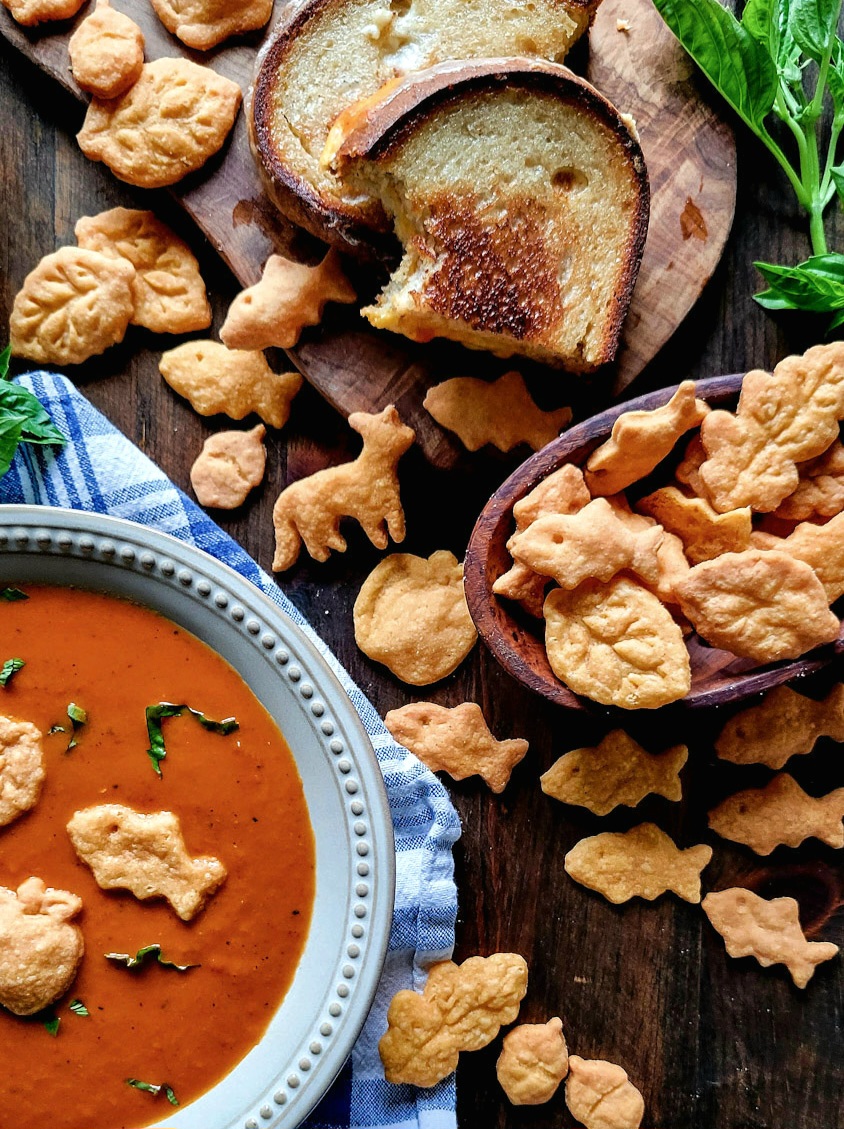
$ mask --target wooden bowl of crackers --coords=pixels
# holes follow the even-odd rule
[[[735,701],[821,668],[844,648],[844,631],[829,607],[844,593],[844,511],[844,453],[838,427],[844,412],[844,344],[838,342],[783,360],[772,373],[721,376],[658,391],[612,408],[574,427],[524,462],[492,496],[477,520],[466,554],[464,570],[467,603],[480,636],[506,670],[521,683],[556,704],[576,710],[655,708],[673,702],[700,708]],[[756,461],[742,455],[756,442]],[[763,478],[758,486],[749,481],[757,471]],[[785,418],[775,415],[785,402]]]

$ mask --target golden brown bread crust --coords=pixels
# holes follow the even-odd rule
[[[363,258],[383,258],[395,249],[391,224],[377,200],[366,206],[363,222],[360,207],[346,208],[340,200],[327,201],[307,178],[298,174],[276,149],[272,129],[273,102],[278,81],[298,37],[308,32],[309,26],[332,8],[342,8],[347,0],[304,0],[288,5],[275,24],[272,35],[259,54],[255,81],[249,97],[246,116],[252,148],[268,195],[284,214],[318,238]],[[587,15],[590,26],[601,0],[550,0],[562,10],[578,9]]]
[[[586,372],[612,360],[616,352],[645,245],[649,214],[649,183],[642,150],[615,107],[589,84],[560,64],[515,58],[443,63],[392,85],[382,100],[368,105],[363,116],[349,114],[350,131],[338,146],[331,166],[342,175],[359,163],[386,164],[408,136],[441,107],[475,92],[518,89],[546,92],[578,105],[582,111],[592,115],[615,135],[638,190],[621,272],[612,297],[614,308],[607,318],[597,361],[588,364],[567,363],[567,367]],[[549,303],[557,293],[556,263],[550,261],[528,196],[514,202],[508,226],[495,231],[478,223],[471,198],[443,193],[428,202],[428,227],[446,253],[447,266],[426,286],[425,305],[433,312],[484,333],[501,334],[521,342],[540,337],[547,327]],[[505,250],[518,244],[522,270],[502,276],[497,240],[503,241]]]
[[[296,38],[309,23],[331,6],[343,4],[344,0],[308,0],[299,6],[293,4],[283,12],[274,27],[273,34],[259,54],[255,81],[251,91],[246,115],[251,145],[267,193],[276,206],[293,221],[318,238],[365,259],[387,255],[396,248],[391,225],[379,203],[372,211],[370,224],[365,227],[361,225],[359,212],[343,208],[341,203],[329,207],[308,180],[298,175],[278,154],[272,138],[272,104],[276,81]],[[585,0],[573,0],[579,4]]]

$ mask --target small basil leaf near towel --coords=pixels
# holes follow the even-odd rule
[[[11,384],[7,379],[12,346],[7,346],[0,354],[0,477],[5,475],[20,443],[63,446],[67,441],[65,436],[54,424],[36,397],[24,388]]]
[[[376,1044],[386,1029],[386,1010],[399,988],[422,988],[427,967],[452,955],[457,904],[452,849],[461,827],[444,787],[420,761],[392,740],[376,710],[279,586],[239,546],[104,417],[67,379],[57,373],[33,372],[15,379],[33,393],[69,438],[63,450],[21,445],[9,473],[0,480],[0,504],[39,504],[106,513],[153,527],[201,548],[246,577],[305,632],[345,688],[371,741],[383,773],[394,826],[396,854],[396,887],[393,922],[384,968],[371,1012],[348,1061],[324,1098],[302,1125],[306,1129],[456,1129],[454,1075],[428,1090],[386,1083]]]
[[[787,176],[800,206],[808,215],[813,257],[794,266],[756,263],[769,287],[753,296],[766,310],[797,310],[834,315],[827,327],[828,334],[844,323],[844,254],[828,251],[823,216],[830,203],[844,192],[844,166],[835,164],[838,142],[844,127],[844,44],[837,34],[843,0],[747,0],[740,20],[717,0],[653,0],[663,19],[706,76],[773,156]],[[831,105],[832,121],[828,131],[821,128],[825,105]]]

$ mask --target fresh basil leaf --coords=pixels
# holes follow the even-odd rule
[[[834,42],[830,65],[827,74],[827,86],[831,96],[833,105],[834,125],[839,129],[844,121],[844,45],[841,40],[836,37]]]
[[[827,334],[830,334],[837,329],[844,325],[844,309],[842,309],[833,317],[827,327]]]
[[[126,968],[130,970],[142,967],[146,962],[148,957],[154,957],[158,964],[165,968],[183,972],[201,966],[197,964],[180,965],[164,958],[162,952],[160,944],[152,944],[139,949],[134,957],[129,954],[111,953],[104,954],[106,959],[121,964]]]
[[[800,49],[794,39],[789,26],[790,0],[748,0],[740,21],[750,34],[767,52],[775,64],[781,80],[788,85],[799,102],[806,102],[802,86],[802,69],[800,63]]]
[[[23,432],[21,420],[14,416],[4,417],[0,413],[0,477],[4,476],[9,469],[17,449],[23,438]]]
[[[827,313],[844,308],[844,255],[833,253],[814,256],[803,263],[788,267],[756,262],[755,264],[770,288],[753,296],[763,308],[772,310],[795,309],[808,312]]]
[[[0,590],[0,599],[7,602],[14,602],[28,600],[29,596],[18,588],[12,587],[8,587]]]
[[[69,1010],[79,1017],[88,1017],[90,1014],[84,1003],[78,999],[72,999],[69,1004]]]
[[[57,1037],[60,1025],[60,1018],[53,1015],[48,1017],[43,1020],[43,1025],[47,1032],[53,1037]]]
[[[240,725],[233,716],[216,722],[203,713],[183,703],[179,704],[162,702],[146,707],[146,721],[149,743],[147,754],[157,775],[162,776],[161,763],[167,754],[163,735],[162,722],[164,718],[180,716],[186,710],[199,721],[204,728],[212,732],[226,736],[238,729]]]
[[[816,62],[821,62],[829,49],[831,39],[835,36],[843,0],[790,0],[789,27],[794,39],[804,53]]]
[[[765,133],[763,121],[773,107],[778,87],[777,67],[767,48],[717,0],[654,0],[657,9],[671,30],[710,81],[745,122],[757,133]]]
[[[141,1091],[147,1092],[155,1096],[163,1093],[171,1105],[178,1106],[179,1102],[172,1087],[165,1083],[159,1084],[153,1084],[129,1077],[126,1081],[128,1085]]]
[[[11,658],[5,661],[0,672],[0,686],[5,688],[17,672],[21,670],[25,665],[25,661],[19,658]]]
[[[844,164],[832,167],[830,171],[832,179],[839,197],[844,201]]]
[[[5,378],[8,370],[9,347],[0,356],[0,478],[7,472],[17,448],[21,442],[40,445],[64,445],[67,439],[54,424],[38,399],[29,391],[11,383]]]
[[[88,722],[88,716],[87,711],[73,702],[70,702],[67,707],[67,715],[71,722],[72,730],[71,728],[72,736],[65,750],[67,753],[77,746],[78,742],[77,737],[78,730]]]

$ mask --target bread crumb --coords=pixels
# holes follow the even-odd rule
[[[633,27],[628,19],[618,19],[616,22],[616,31],[623,33],[629,33]]]

